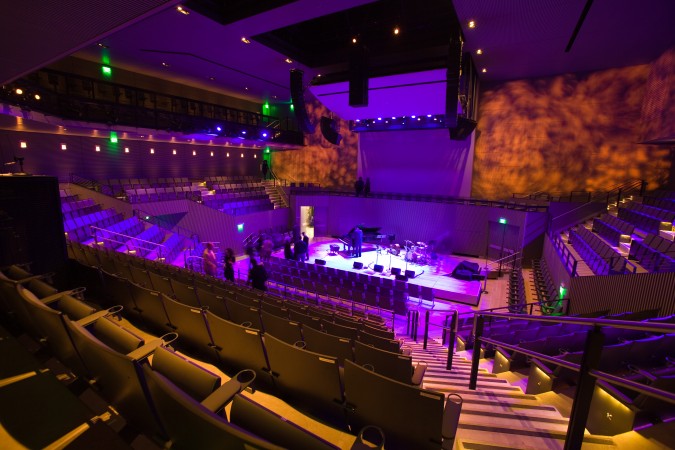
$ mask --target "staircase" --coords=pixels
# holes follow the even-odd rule
[[[454,449],[501,449],[563,449],[568,425],[568,417],[564,417],[555,407],[545,403],[538,396],[525,394],[521,388],[512,384],[502,377],[488,372],[486,368],[479,369],[478,378],[478,388],[474,391],[468,389],[471,361],[465,357],[467,352],[456,353],[453,357],[453,369],[449,371],[445,369],[448,349],[435,340],[431,338],[425,351],[422,344],[405,337],[404,345],[411,347],[414,362],[425,361],[428,365],[423,384],[424,388],[444,393],[457,393],[464,399]],[[587,434],[584,438],[583,449],[604,449],[619,448],[610,437]],[[485,366],[487,361],[481,360],[481,366]]]
[[[282,187],[275,184],[274,180],[266,180],[262,182],[266,193],[274,205],[274,209],[285,208],[289,206],[286,201],[284,194],[282,192]]]

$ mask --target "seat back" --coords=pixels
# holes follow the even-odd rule
[[[306,345],[305,349],[313,352],[332,356],[337,358],[340,366],[344,366],[344,359],[353,360],[353,342],[348,338],[333,335],[308,327],[303,327],[303,333],[304,341]]]
[[[157,372],[168,378],[177,386],[197,401],[202,401],[217,389],[221,384],[221,377],[203,368],[184,358],[168,348],[160,347],[155,350],[152,359],[152,369]]]
[[[284,342],[271,336],[265,336],[265,344],[275,385],[282,396],[288,400],[291,404],[335,425],[345,427],[345,419],[342,406],[343,396],[342,384],[340,379],[339,366],[335,357],[314,353]]]
[[[378,426],[384,431],[387,450],[406,450],[410,449],[427,450],[439,450],[442,445],[442,437],[441,433],[444,409],[444,394],[407,385],[377,374],[350,361],[346,361],[344,375],[348,418],[351,429],[359,430],[368,425]]]
[[[358,340],[362,343],[373,346],[379,349],[394,353],[401,353],[401,344],[398,340],[383,338],[369,333],[364,331],[359,332]]]
[[[299,341],[303,341],[303,336],[301,330],[301,323],[282,318],[263,310],[261,314],[265,335],[271,335],[279,339],[292,345]]]
[[[206,321],[204,314],[202,309],[183,304],[163,294],[159,294],[163,297],[163,304],[170,319],[171,325],[174,330],[179,336],[180,343],[187,346],[198,354],[203,355],[212,353],[210,347],[212,340]]]
[[[359,365],[371,365],[376,373],[403,383],[411,384],[413,371],[411,357],[378,349],[369,345],[356,341],[354,344],[354,361]]]

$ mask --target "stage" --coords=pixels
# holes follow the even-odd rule
[[[464,260],[477,263],[482,267],[486,263],[476,258],[439,254],[435,260],[427,259],[427,264],[421,264],[410,262],[405,263],[404,250],[397,256],[387,252],[387,248],[381,248],[379,253],[375,244],[364,244],[361,257],[352,257],[343,251],[343,245],[338,239],[318,237],[309,242],[309,263],[314,263],[315,259],[320,259],[326,261],[326,266],[386,278],[396,278],[391,273],[390,269],[399,268],[403,275],[406,270],[414,271],[415,277],[407,279],[409,283],[432,288],[434,292],[436,302],[458,303],[471,306],[477,306],[481,300],[481,293],[482,281],[466,281],[453,278],[449,276],[457,265]],[[377,264],[383,266],[383,272],[379,273],[372,269]],[[353,269],[354,262],[359,262],[363,264],[363,269]],[[275,256],[283,258],[283,250],[274,253]],[[339,244],[340,251],[336,252],[330,249]]]

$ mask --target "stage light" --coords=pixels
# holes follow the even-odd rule
[[[242,134],[246,135],[247,132],[244,130],[242,130],[241,133]]]
[[[229,151],[227,154],[226,152],[226,157],[230,157]]]
[[[417,117],[414,115],[413,115],[410,117],[414,119]]]
[[[257,154],[254,154],[254,159],[257,159]]]
[[[189,15],[190,13],[189,11],[185,9],[181,6],[180,5],[176,7],[176,9],[177,11],[184,15]]]
[[[214,152],[212,150],[210,153],[211,158],[212,157],[214,156]]]
[[[192,155],[195,156],[197,155],[196,151],[194,150],[193,149]]]
[[[484,67],[481,71],[482,73],[486,73],[487,71],[486,67],[485,69]]]
[[[267,133],[263,133],[262,136],[264,138],[268,137],[267,136]]]
[[[24,141],[20,141],[20,148],[24,149],[27,148],[27,143]]]
[[[355,37],[353,38],[352,39],[352,43],[355,44],[357,43],[357,38]]]
[[[242,36],[241,41],[246,44],[250,44],[251,42],[250,40],[245,37],[243,37]]]
[[[397,27],[395,27],[393,33],[394,31],[394,35],[398,35],[400,33],[400,29]]]
[[[241,153],[241,158],[244,158],[244,153]]]
[[[266,146],[265,153],[270,153],[270,149],[271,148],[267,147]]]
[[[266,102],[263,104],[263,108],[265,109],[269,109],[270,106],[268,102]]]
[[[291,64],[293,62],[290,58],[286,58],[285,61],[286,63]]]
[[[476,52],[477,55],[481,55],[483,54],[483,50],[481,49],[477,49]]]
[[[383,119],[380,117],[378,117],[377,120],[380,121]]]
[[[360,119],[356,119],[355,122],[358,123],[360,122]]]

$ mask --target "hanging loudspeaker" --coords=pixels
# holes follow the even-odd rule
[[[311,123],[307,114],[304,97],[303,80],[303,73],[301,70],[293,69],[290,72],[290,87],[293,110],[299,127],[302,132],[312,134],[316,128]]]
[[[320,126],[322,134],[327,141],[334,145],[338,145],[343,137],[335,130],[336,123],[333,119],[326,117],[322,117],[320,122]]]
[[[476,127],[477,123],[476,121],[462,117],[457,117],[457,126],[449,129],[450,137],[451,140],[464,140],[469,137]]]

